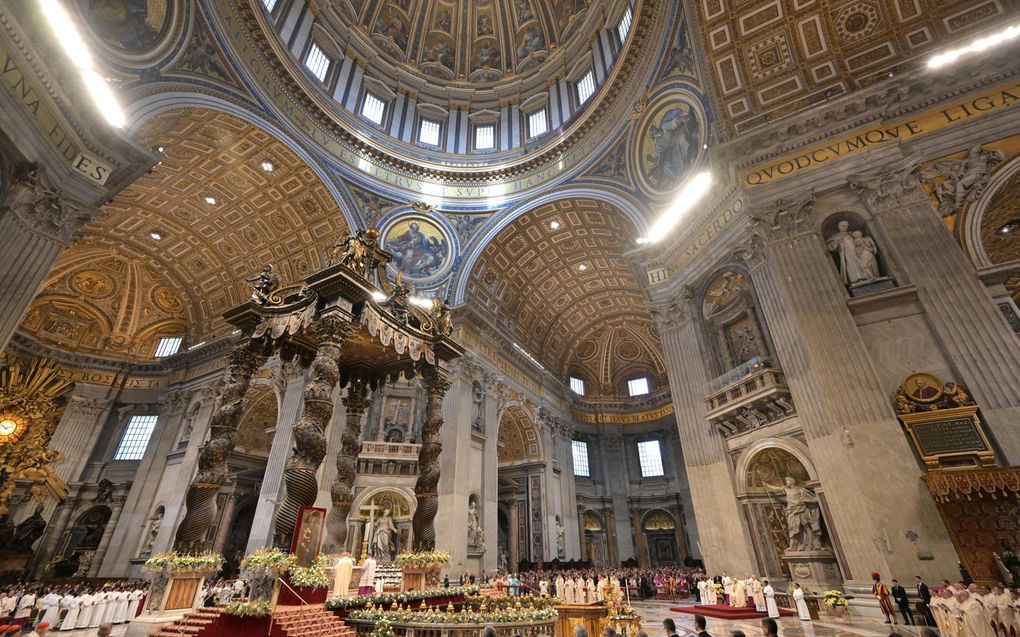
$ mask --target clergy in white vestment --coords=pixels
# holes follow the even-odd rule
[[[707,583],[704,579],[700,579],[697,583],[697,587],[699,595],[699,603],[703,604],[707,603]]]
[[[763,593],[765,598],[768,617],[775,619],[779,619],[780,615],[777,603],[775,599],[775,593],[774,589],[766,579],[763,588]]]
[[[81,596],[79,607],[79,612],[75,627],[75,629],[83,629],[89,627],[91,621],[95,602],[94,597],[87,589]]]
[[[376,559],[369,554],[365,559],[362,569],[361,577],[359,583],[359,596],[369,595],[373,593],[375,588]]]
[[[123,590],[118,593],[117,609],[115,616],[115,623],[124,623],[129,621],[130,594],[127,590]]]
[[[36,596],[33,592],[28,592],[19,599],[13,618],[12,625],[23,625],[27,623],[36,603]]]
[[[547,597],[548,595],[549,584],[547,579],[543,578],[539,583],[539,593],[541,597]]]
[[[60,631],[66,631],[73,630],[76,626],[80,610],[81,595],[76,596],[69,593],[61,600],[61,606],[66,609],[66,613],[62,619],[59,628]]]
[[[4,597],[0,602],[0,615],[5,621],[9,618],[12,617],[18,604],[19,598],[17,595],[12,594]]]
[[[963,622],[970,633],[978,637],[997,637],[993,629],[986,613],[985,608],[979,598],[966,592],[962,592],[957,596],[963,616]]]
[[[349,594],[350,585],[352,577],[354,563],[349,553],[345,551],[335,564],[334,585],[333,595],[339,597],[347,597]]]
[[[752,576],[752,597],[754,601],[754,605],[757,612],[766,612],[766,602],[763,591],[763,587],[761,581]]]
[[[574,587],[575,603],[580,604],[584,604],[587,602],[586,597],[586,589],[584,581],[579,575],[574,581]]]
[[[731,606],[738,608],[742,608],[746,606],[747,602],[746,585],[745,580],[741,579],[736,579],[733,583],[733,591],[731,597]]]
[[[724,603],[729,604],[731,600],[733,583],[734,580],[724,571],[723,573],[722,582],[724,593],[725,598]]]
[[[717,604],[718,600],[718,595],[716,586],[715,582],[710,580],[707,583],[706,591],[708,604],[713,605]]]
[[[792,596],[796,604],[799,619],[803,621],[808,621],[811,619],[809,609],[805,599],[805,594],[799,583],[795,583]]]
[[[563,597],[566,604],[575,604],[575,599],[574,582],[571,578],[566,578],[562,586],[563,592]]]
[[[51,627],[58,623],[60,607],[59,606],[62,596],[56,593],[51,591],[39,599],[37,604],[42,613],[40,621],[48,622]]]
[[[141,611],[142,602],[145,596],[145,592],[141,589],[134,589],[129,596],[129,614],[127,621],[132,621]]]
[[[97,627],[106,621],[105,618],[106,610],[108,605],[107,592],[103,591],[98,591],[93,596],[94,600],[93,613],[89,627]]]
[[[1010,592],[997,586],[994,591],[996,598],[996,603],[998,610],[998,616],[1000,623],[1006,626],[1007,632],[1009,627],[1017,624],[1017,616],[1013,601]]]
[[[564,587],[565,581],[562,575],[558,575],[555,581],[555,594],[558,599],[565,600],[565,594]]]

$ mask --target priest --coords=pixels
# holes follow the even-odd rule
[[[780,618],[780,615],[777,603],[775,597],[775,590],[766,579],[763,583],[763,594],[765,599],[768,617],[771,618],[776,619]]]
[[[339,597],[345,597],[349,595],[349,589],[353,572],[353,561],[349,552],[344,551],[339,559],[335,562],[335,570],[333,595]]]

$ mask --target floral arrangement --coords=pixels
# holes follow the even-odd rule
[[[378,605],[389,607],[393,604],[405,605],[415,602],[444,597],[473,596],[477,595],[479,591],[478,586],[461,586],[441,589],[418,591],[410,591],[402,593],[387,593],[356,597],[336,597],[328,599],[325,604],[328,610],[346,609],[365,606],[370,607]]]
[[[724,600],[725,596],[725,587],[721,584],[715,583],[715,589],[716,593],[719,600]]]
[[[230,615],[242,617],[266,617],[270,615],[272,611],[271,604],[267,601],[236,601],[227,605],[224,612]]]
[[[290,581],[292,585],[296,587],[313,588],[324,588],[329,586],[329,579],[323,567],[319,562],[309,567],[294,566],[289,569]]]
[[[372,637],[394,637],[395,635],[390,622],[385,619],[381,619],[376,624],[372,632]]]
[[[450,562],[450,555],[444,552],[436,551],[418,551],[398,554],[396,558],[396,565],[403,567],[407,566],[414,567],[423,567],[446,564]]]
[[[276,547],[265,549],[260,549],[245,557],[240,566],[242,570],[268,574],[272,573],[278,575],[289,571],[296,566],[296,559],[294,555],[282,551]]]
[[[150,558],[144,563],[143,568],[146,572],[159,573],[182,572],[214,572],[222,569],[223,559],[221,555],[210,552],[194,555],[182,554],[172,551],[165,553],[160,553]]]
[[[540,622],[555,620],[558,616],[557,610],[550,608],[541,609],[525,608],[496,609],[483,612],[468,611],[464,609],[456,613],[451,604],[444,611],[431,607],[424,611],[411,609],[406,607],[393,610],[384,610],[377,607],[352,612],[350,616],[350,620],[363,620],[377,622],[384,620],[391,623],[410,624],[485,624]]]
[[[826,606],[831,608],[848,606],[848,601],[843,592],[836,590],[831,590],[823,592],[823,602]]]
[[[467,598],[463,605],[467,610],[484,612],[493,609],[528,608],[540,609],[551,608],[561,601],[556,598],[527,595],[519,596],[486,596]]]

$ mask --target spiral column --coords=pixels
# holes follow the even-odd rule
[[[333,394],[339,379],[338,361],[343,344],[354,329],[348,317],[338,312],[332,312],[322,316],[315,327],[317,334],[317,354],[311,365],[311,378],[304,391],[304,403],[302,416],[294,426],[293,435],[294,446],[284,471],[285,499],[278,510],[275,525],[275,543],[282,547],[289,547],[299,508],[314,505],[318,490],[316,473],[325,455],[326,449],[325,430],[333,412]]]
[[[249,343],[246,339],[234,347],[229,356],[229,362],[223,378],[220,382],[220,403],[213,415],[209,426],[210,438],[199,454],[197,474],[189,486],[185,500],[186,513],[177,530],[174,546],[182,550],[206,549],[205,535],[217,514],[216,493],[225,482],[229,473],[228,459],[235,446],[234,435],[239,424],[244,405],[244,399],[256,371],[265,363],[267,355],[250,350]]]
[[[435,545],[435,536],[434,520],[438,511],[438,500],[437,487],[440,475],[439,457],[442,449],[440,432],[443,424],[442,408],[444,396],[451,384],[444,371],[434,367],[429,367],[422,373],[422,380],[427,394],[425,420],[422,430],[422,441],[418,459],[419,473],[415,487],[417,505],[411,522],[414,535],[414,551],[433,550]]]
[[[326,520],[327,534],[325,545],[331,552],[338,552],[346,549],[347,537],[347,520],[353,501],[352,495],[354,483],[357,476],[357,456],[359,452],[362,416],[371,402],[366,384],[359,382],[352,382],[348,388],[345,401],[346,417],[336,461],[337,473],[331,487],[332,506]]]

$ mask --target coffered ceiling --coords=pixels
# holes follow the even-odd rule
[[[665,386],[661,346],[648,312],[646,297],[623,254],[634,245],[635,230],[628,220],[610,204],[586,199],[565,199],[546,204],[513,221],[485,247],[469,278],[465,295],[550,372],[564,379],[573,373],[585,379],[589,396],[625,396],[626,379],[641,374],[651,375],[653,387]]]
[[[724,117],[734,132],[740,132],[868,85],[881,78],[916,67],[924,61],[918,59],[966,37],[1004,22],[1007,15],[1019,13],[1013,0],[696,0],[705,50]]]
[[[316,270],[327,247],[348,228],[334,198],[315,174],[302,160],[267,132],[230,115],[203,109],[180,109],[163,113],[146,122],[135,138],[147,148],[162,149],[160,163],[103,207],[106,214],[88,227],[81,244],[63,253],[43,291],[31,308],[26,328],[44,340],[116,357],[151,358],[157,335],[184,335],[186,345],[222,335],[232,330],[220,317],[224,311],[248,299],[244,280],[271,262],[285,283],[296,281]],[[74,309],[76,319],[67,325],[68,309]]]

